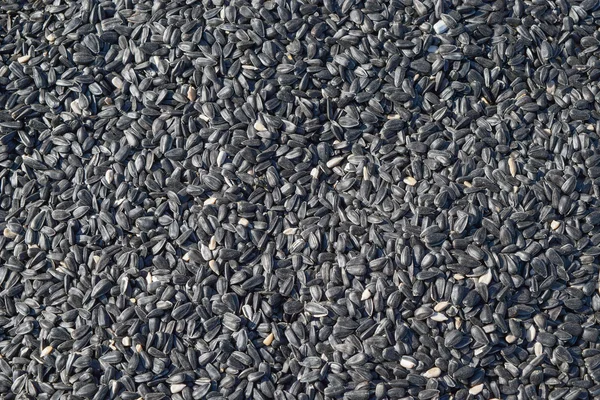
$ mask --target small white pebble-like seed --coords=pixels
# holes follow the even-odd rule
[[[185,253],[182,257],[182,260],[186,262],[189,262],[190,260],[190,258],[189,253]]]
[[[81,110],[82,111],[79,105],[79,101],[77,100],[75,100],[70,103],[70,105],[71,111],[76,114],[81,114]]]
[[[411,358],[404,356],[401,358],[400,365],[403,367],[407,369],[411,369],[415,368],[416,364]]]
[[[441,312],[448,308],[451,304],[450,302],[445,301],[441,301],[434,306],[434,311],[439,312]]]
[[[517,341],[518,339],[517,337],[511,334],[510,334],[506,336],[505,339],[507,343],[511,344]]]
[[[105,178],[106,180],[109,184],[113,182],[114,178],[114,172],[112,169],[108,169],[105,173]]]
[[[263,340],[263,344],[267,346],[270,346],[274,339],[274,335],[275,334],[271,333]]]
[[[409,177],[405,177],[403,180],[404,183],[410,186],[415,186],[417,183],[416,179],[413,177],[407,176]]]
[[[469,394],[474,395],[474,396],[477,395],[483,391],[484,385],[485,384],[479,384],[469,389]]]
[[[263,123],[258,120],[254,123],[254,128],[258,131],[266,131],[267,129]]]
[[[515,177],[517,173],[517,165],[515,160],[511,157],[508,160],[509,169],[510,173],[513,177]]]
[[[130,298],[130,302],[135,304],[137,301],[137,299],[135,298]]]
[[[464,181],[463,184],[465,187],[470,188],[472,187],[472,184],[470,182],[466,181]]]
[[[329,168],[333,168],[339,165],[344,159],[344,157],[340,156],[338,156],[333,158],[326,163],[326,166]]]
[[[395,114],[393,115],[389,115],[388,114],[387,119],[390,120],[400,119],[400,115],[399,114]]]
[[[465,276],[461,274],[455,274],[453,275],[454,279],[459,280],[464,280],[465,278]]]
[[[187,385],[182,383],[180,384],[172,384],[170,387],[171,393],[174,394],[178,393],[184,390],[187,386]]]
[[[367,299],[371,298],[371,292],[367,289],[365,289],[362,294],[361,297],[361,301],[367,300]]]
[[[48,40],[48,42],[52,43],[56,40],[56,36],[52,33],[51,33],[46,36],[46,40]]]
[[[438,34],[442,34],[448,31],[448,27],[444,21],[443,20],[439,20],[439,21],[435,23],[433,27],[435,32]]]
[[[238,222],[238,224],[244,226],[244,227],[248,227],[249,223],[249,220],[245,218],[240,218]]]
[[[442,322],[448,320],[448,317],[442,313],[434,312],[430,317],[433,321],[440,322]]]
[[[293,228],[288,228],[283,231],[283,234],[286,235],[294,235],[297,231],[298,228],[291,227]]]
[[[138,343],[137,345],[136,343],[135,349],[137,353],[138,351],[138,353],[142,351],[143,350],[143,346],[142,345]]]
[[[24,55],[18,58],[17,61],[22,64],[26,63],[27,62],[31,59],[31,56],[27,54],[28,55]]]
[[[111,81],[111,82],[113,85],[115,87],[120,90],[123,86],[123,82],[118,76],[114,76]]]
[[[560,222],[555,220],[553,220],[550,225],[553,230],[557,230],[560,226]]]
[[[423,377],[428,378],[436,378],[440,376],[441,374],[441,369],[437,367],[434,367],[428,370],[423,373]]]
[[[215,250],[217,246],[217,242],[215,237],[213,235],[209,241],[208,249],[212,251]]]
[[[52,352],[54,348],[51,346],[47,346],[41,351],[40,355],[41,357],[45,357],[52,353]]]
[[[212,205],[216,204],[217,199],[215,197],[211,197],[209,198],[204,201],[204,205]]]
[[[128,347],[132,346],[131,345],[131,337],[127,336],[126,336],[122,338],[122,342],[123,346]]]

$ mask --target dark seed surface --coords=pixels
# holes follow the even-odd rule
[[[599,3],[592,1],[323,0],[224,1],[220,0],[18,1],[0,3],[0,399],[67,399],[287,399],[600,399],[600,294],[598,281],[600,248],[600,64]]]

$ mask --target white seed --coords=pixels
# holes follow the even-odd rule
[[[443,311],[448,308],[451,304],[450,302],[445,301],[441,301],[434,306],[434,311],[439,312]]]
[[[553,230],[557,230],[560,227],[561,223],[559,221],[553,220],[550,225]]]
[[[114,178],[114,171],[111,169],[107,169],[106,173],[105,174],[105,178],[106,180],[109,184],[113,182]]]
[[[217,246],[217,242],[215,237],[213,235],[209,241],[208,249],[212,251],[215,250]]]
[[[22,64],[27,63],[31,58],[31,56],[27,54],[28,55],[24,55],[18,58],[17,61]]]
[[[187,98],[192,102],[196,100],[197,96],[197,92],[195,87],[191,86],[189,86],[187,92]]]
[[[461,274],[457,274],[459,273],[453,275],[454,279],[459,280],[464,280],[465,278],[465,276]]]
[[[511,334],[510,334],[505,337],[506,342],[511,344],[517,341],[518,339],[517,337]]]
[[[412,358],[405,356],[403,356],[400,362],[400,365],[405,368],[407,369],[411,369],[415,368],[416,364],[416,362]]]
[[[533,324],[527,329],[525,339],[526,337],[527,342],[533,342],[537,334],[537,332],[535,327]]]
[[[541,343],[537,342],[534,345],[534,354],[537,356],[541,355],[543,352],[543,346]]]
[[[52,33],[51,33],[46,36],[46,41],[47,39],[49,43],[53,43],[56,39],[56,36]]]
[[[319,178],[319,173],[320,175],[319,169],[320,168],[316,167],[311,170],[310,174],[312,178],[317,179]]]
[[[248,227],[249,223],[249,220],[245,218],[240,218],[238,222],[238,224],[244,226],[244,227]]]
[[[423,373],[423,377],[428,378],[436,378],[440,376],[441,374],[441,369],[437,367],[434,367],[430,369]]]
[[[122,342],[123,346],[128,347],[132,346],[131,345],[131,337],[127,336],[126,336],[122,338]]]
[[[263,340],[263,344],[267,346],[270,346],[274,339],[274,335],[275,334],[271,333]]]
[[[254,125],[254,128],[258,131],[266,131],[267,129],[263,123],[258,120],[257,120]]]
[[[435,32],[438,34],[442,34],[448,31],[448,27],[444,21],[443,20],[439,20],[439,21],[435,23],[433,27]]]
[[[470,188],[472,187],[472,184],[470,182],[466,181],[464,181],[463,184],[465,187]]]
[[[7,238],[9,239],[13,239],[17,237],[18,235],[10,230],[11,229],[5,228],[3,231],[3,235]]]
[[[488,269],[486,273],[484,275],[480,276],[478,282],[487,286],[488,285],[491,283],[492,279],[492,273],[490,269]]]
[[[413,177],[407,176],[409,177],[404,178],[403,181],[406,184],[410,186],[415,186],[417,183],[416,179]]]
[[[333,168],[339,165],[344,159],[344,157],[340,156],[333,158],[326,163],[326,166],[329,168]]]
[[[111,81],[111,82],[115,88],[120,89],[118,90],[122,89],[123,85],[123,81],[117,76],[114,76]]]
[[[189,262],[190,260],[190,258],[189,253],[185,253],[182,257],[182,260],[186,262]]]
[[[511,157],[508,160],[509,169],[510,173],[513,177],[515,177],[517,173],[517,165],[515,160]]]
[[[430,317],[433,321],[440,322],[442,322],[448,320],[448,317],[442,313],[434,312]]]
[[[371,292],[367,289],[365,289],[362,294],[361,297],[361,301],[367,300],[367,299],[371,298]]]
[[[481,393],[484,387],[484,384],[479,384],[469,389],[469,394],[473,395],[477,395],[477,394]]]
[[[79,105],[79,101],[77,100],[75,100],[70,103],[70,105],[71,111],[76,114],[81,114],[81,110],[82,111]]]
[[[297,233],[298,228],[288,228],[283,231],[284,236],[285,235],[293,235]]]
[[[178,393],[184,390],[187,386],[187,385],[182,383],[180,384],[172,384],[170,387],[171,393],[174,394]]]
[[[45,357],[49,355],[53,351],[53,347],[51,346],[47,346],[41,351],[40,355],[41,357]]]
[[[212,197],[208,198],[208,199],[204,201],[204,205],[212,205],[216,204],[217,199],[215,197]]]
[[[142,345],[138,343],[138,345],[137,343],[135,347],[136,351],[136,352],[140,353],[143,349],[143,346]]]

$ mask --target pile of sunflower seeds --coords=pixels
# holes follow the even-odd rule
[[[600,1],[558,0],[251,0],[5,0],[0,3],[0,391],[1,399],[119,399],[128,400],[251,399],[312,400],[335,399],[596,399],[600,397],[600,297],[598,289],[600,238]]]

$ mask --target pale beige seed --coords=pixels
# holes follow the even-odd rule
[[[443,311],[449,307],[451,303],[446,301],[441,301],[434,306],[434,311],[438,312],[442,312]]]
[[[508,163],[510,174],[514,177],[515,177],[517,173],[517,165],[515,160],[511,157],[508,159]]]
[[[254,124],[254,128],[258,131],[266,131],[267,129],[265,125],[259,120],[257,120]]]
[[[137,301],[137,299],[135,298],[130,298],[130,302],[135,304]]]
[[[464,181],[463,184],[465,187],[470,188],[472,187],[472,184],[470,182],[466,181]]]
[[[47,346],[41,351],[40,355],[41,357],[45,357],[52,353],[52,352],[54,348],[51,346]]]
[[[17,61],[22,64],[27,63],[31,58],[32,57],[28,54],[26,55],[24,55],[18,58]]]
[[[284,236],[285,235],[293,235],[297,233],[298,228],[288,228],[283,231]]]
[[[448,317],[442,313],[434,312],[430,317],[433,321],[440,322],[447,321],[448,319]]]
[[[138,343],[138,345],[137,343],[135,347],[136,351],[136,352],[140,353],[143,349],[143,346],[142,345]]]
[[[209,241],[208,249],[212,251],[215,250],[217,246],[217,242],[215,237],[213,235]]]
[[[252,70],[257,70],[258,68],[252,65],[242,65],[241,69]]]
[[[525,339],[526,337],[527,342],[532,342],[535,340],[537,333],[535,326],[533,324],[527,329]]]
[[[415,186],[417,183],[416,179],[413,177],[407,176],[409,177],[405,177],[403,180],[404,183],[410,186]]]
[[[245,218],[240,218],[238,222],[238,224],[244,226],[244,227],[248,227],[249,225],[249,220]]]
[[[371,298],[371,292],[367,289],[365,289],[362,294],[361,297],[361,301],[367,300],[367,299]]]
[[[275,334],[271,333],[263,340],[263,344],[266,346],[270,346],[274,339],[274,335]]]
[[[461,274],[457,274],[459,273],[453,275],[454,279],[459,280],[464,280],[465,278],[465,276]]]
[[[115,88],[120,89],[118,90],[122,89],[123,85],[123,81],[117,76],[114,76],[111,81],[111,82]]]
[[[3,231],[3,235],[7,238],[9,239],[13,239],[17,237],[18,235],[14,232],[7,228],[6,227]]]
[[[132,343],[131,341],[131,337],[127,336],[126,336],[122,338],[122,342],[123,346],[128,347],[130,347]]]
[[[484,385],[485,384],[479,384],[469,389],[469,394],[474,395],[474,396],[477,395],[483,391]]]
[[[46,36],[46,41],[47,39],[49,43],[53,43],[56,39],[56,36],[52,33],[51,33]]]
[[[189,253],[185,253],[182,257],[182,260],[186,262],[189,262],[190,260],[190,258]]]
[[[187,98],[192,102],[196,100],[197,96],[197,92],[195,87],[191,86],[189,86],[187,92]]]
[[[204,205],[212,205],[216,204],[217,199],[215,197],[212,197],[208,198],[208,199],[204,201]]]
[[[442,371],[441,370],[441,369],[437,367],[434,367],[428,370],[423,373],[423,377],[428,378],[436,378],[440,376]]]
[[[550,225],[553,230],[557,230],[560,227],[561,223],[559,221],[553,220]]]
[[[511,334],[510,334],[506,336],[505,339],[507,343],[511,344],[517,341],[518,339],[517,337]]]

